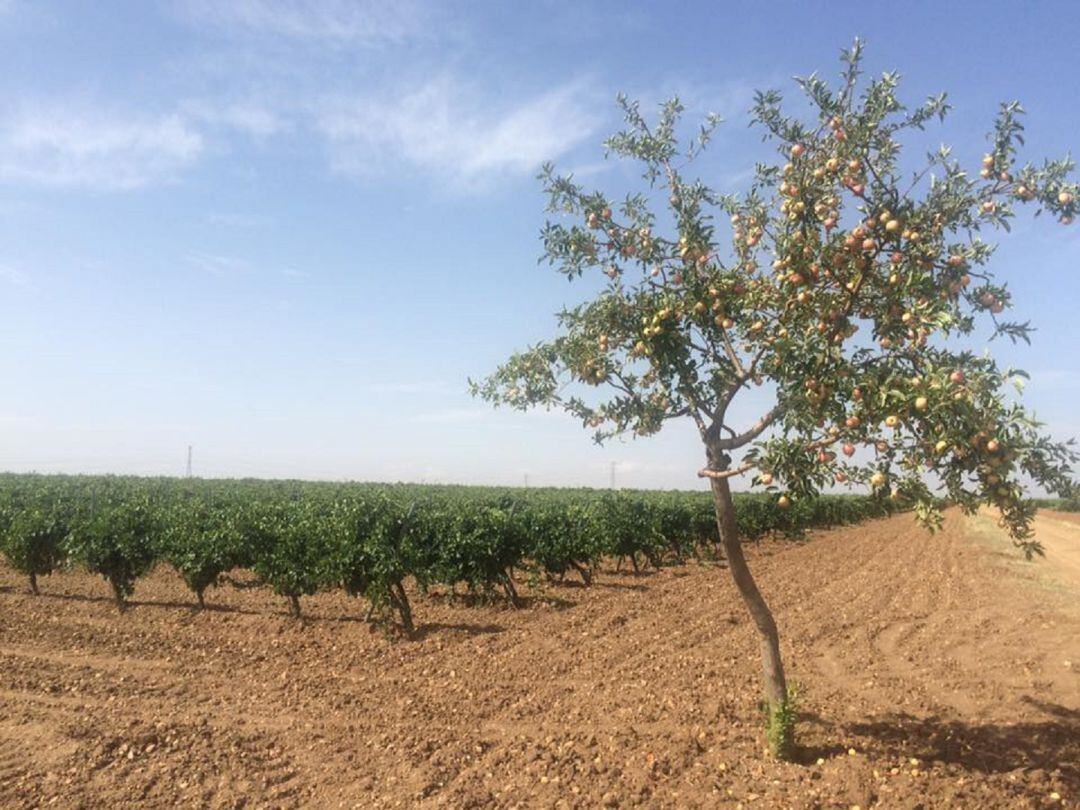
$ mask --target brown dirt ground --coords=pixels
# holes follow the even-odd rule
[[[533,590],[524,609],[417,598],[418,638],[397,641],[363,623],[365,606],[338,593],[305,600],[306,622],[289,620],[284,601],[261,589],[218,588],[209,595],[215,609],[196,612],[180,579],[165,569],[138,583],[135,608],[118,616],[102,580],[75,571],[44,579],[38,599],[12,571],[0,568],[0,807],[765,807],[1056,807],[1080,804],[1080,575],[1055,561],[1055,551],[1080,545],[1080,515],[1039,518],[1051,557],[1029,565],[1019,558],[987,517],[949,516],[945,530],[931,537],[903,516],[813,535],[807,542],[771,541],[750,547],[751,562],[777,614],[792,679],[802,686],[801,763],[780,763],[765,756],[756,707],[759,667],[755,637],[724,569],[698,562],[639,576],[606,569],[591,590],[564,584]]]

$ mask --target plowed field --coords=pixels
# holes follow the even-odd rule
[[[7,807],[810,807],[1080,807],[1080,516],[1046,514],[1038,524],[1050,557],[1029,565],[1011,549],[990,518],[949,515],[944,532],[931,536],[916,528],[908,515],[812,535],[806,542],[770,541],[749,547],[750,561],[777,616],[792,680],[801,686],[801,763],[781,763],[765,757],[756,707],[759,665],[755,637],[725,569],[699,562],[637,575],[607,568],[588,589],[567,582],[529,589],[522,609],[415,593],[416,639],[396,640],[364,623],[365,605],[338,593],[305,599],[303,623],[288,618],[286,603],[265,589],[222,587],[209,593],[210,609],[199,612],[178,576],[163,568],[137,584],[134,608],[118,616],[104,581],[76,571],[43,579],[37,599],[11,570],[0,568],[0,806]]]

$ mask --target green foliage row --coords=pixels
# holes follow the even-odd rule
[[[475,594],[503,593],[515,601],[514,569],[554,579],[575,571],[587,584],[602,557],[654,565],[717,548],[717,533],[710,493],[317,483],[292,481],[159,479],[5,475],[0,476],[0,547],[11,566],[28,575],[36,593],[37,579],[64,565],[79,565],[106,578],[121,609],[138,579],[162,561],[177,569],[202,606],[205,592],[232,569],[246,568],[288,600],[298,616],[302,597],[334,587],[369,600],[373,612],[393,612],[411,630],[413,614],[402,582],[411,576],[425,592],[431,585],[465,586]],[[879,497],[831,496],[796,502],[783,511],[769,495],[740,495],[737,515],[742,536],[751,540],[772,532],[796,534],[808,528],[850,523],[893,512],[895,502]]]
[[[1068,498],[1060,498],[1040,499],[1036,501],[1038,508],[1055,511],[1074,512],[1080,512],[1080,495],[1076,495]]]

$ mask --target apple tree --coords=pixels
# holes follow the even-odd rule
[[[994,250],[986,235],[1008,230],[1017,209],[1026,205],[1070,225],[1079,207],[1072,160],[1021,162],[1024,110],[1015,102],[1000,106],[982,165],[969,173],[945,146],[918,161],[901,147],[950,110],[944,94],[909,109],[898,100],[898,75],[864,78],[860,42],[843,53],[841,81],[834,86],[815,75],[795,80],[812,110],[805,119],[787,115],[778,92],[756,93],[751,120],[776,147],[777,159],[757,166],[747,192],[723,195],[689,172],[719,121],[710,116],[687,149],[679,145],[680,101],[663,104],[656,121],[647,120],[636,104],[620,97],[626,127],[606,142],[608,153],[640,163],[645,188],[617,202],[546,166],[541,176],[553,215],[541,233],[546,257],[568,279],[603,273],[589,299],[560,313],[556,337],[515,354],[489,377],[471,385],[474,395],[516,408],[558,407],[581,419],[598,440],[655,434],[672,420],[691,419],[700,433],[706,463],[698,474],[711,482],[719,534],[732,576],[760,635],[769,744],[776,756],[790,756],[794,743],[793,710],[785,679],[776,624],[742,553],[729,481],[733,476],[752,475],[752,484],[773,493],[778,510],[839,483],[861,485],[911,505],[916,517],[931,529],[941,523],[941,498],[970,512],[987,503],[1000,511],[1002,525],[1029,555],[1040,551],[1030,529],[1035,507],[1023,494],[1028,482],[1060,494],[1071,488],[1072,448],[1049,439],[1008,389],[1022,372],[1000,367],[991,356],[971,351],[972,334],[1027,341],[1030,325],[1009,320],[1010,289],[989,269]],[[735,398],[756,385],[772,399],[754,423],[733,425],[729,410]]]

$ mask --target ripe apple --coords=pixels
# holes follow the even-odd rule
[[[791,149],[791,154],[793,158],[798,158],[802,156],[805,151],[805,147],[801,144],[795,144]]]
[[[966,379],[964,372],[960,370],[954,370],[949,376],[949,380],[953,383],[959,385],[963,384]]]
[[[1062,205],[1068,205],[1072,203],[1074,198],[1072,194],[1064,191],[1059,193],[1058,198],[1058,202]]]
[[[790,499],[785,495],[781,495],[777,501],[777,505],[780,509],[785,510],[789,508],[791,504]]]
[[[845,456],[849,457],[853,456],[856,450],[855,446],[850,443],[845,443],[842,447],[842,451]]]
[[[916,398],[914,406],[917,411],[923,412],[927,410],[929,406],[928,398],[921,396]]]
[[[870,479],[871,486],[876,489],[882,487],[886,482],[886,476],[880,471],[873,474]]]
[[[766,486],[770,485],[774,481],[774,476],[770,473],[764,472],[760,474],[759,479],[760,483]]]
[[[995,454],[999,451],[1000,447],[1000,442],[996,439],[990,439],[986,445],[986,449],[988,453]]]
[[[885,422],[886,426],[895,429],[900,425],[900,418],[896,415],[890,415],[886,417]]]

